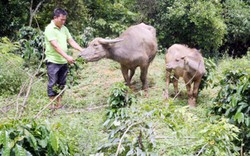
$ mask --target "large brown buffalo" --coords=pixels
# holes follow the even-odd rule
[[[141,71],[140,78],[142,82],[142,89],[147,89],[148,87],[147,78],[148,68],[151,62],[154,58],[157,52],[157,48],[156,31],[154,27],[142,23],[137,25],[131,26],[125,31],[116,39],[110,39],[96,38],[90,42],[88,46],[84,51],[80,53],[80,56],[84,58],[88,62],[92,62],[97,61],[103,58],[111,59],[120,63],[123,76],[127,85],[130,86],[131,80],[134,74],[137,67],[140,67]]]
[[[198,95],[198,91],[201,80],[206,71],[205,70],[204,62],[203,58],[201,54],[198,50],[194,48],[190,48],[184,45],[178,44],[174,44],[166,50],[166,54],[165,58],[166,64],[166,92],[165,94],[166,98],[169,98],[168,87],[169,87],[171,71],[173,70],[174,75],[173,82],[175,93],[177,95],[179,91],[178,90],[178,81],[179,77],[183,77],[183,78],[185,82],[188,95],[188,102],[189,106],[194,107],[196,104],[196,100]],[[191,87],[192,83],[193,85],[193,90]]]

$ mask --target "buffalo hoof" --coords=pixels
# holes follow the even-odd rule
[[[144,89],[143,91],[144,93],[144,95],[147,99],[149,96],[148,89]]]
[[[188,105],[192,108],[196,107],[196,100],[193,98],[189,98],[188,101]]]
[[[165,91],[165,94],[163,90],[163,94],[165,98],[165,99],[169,99],[169,95],[167,91]]]

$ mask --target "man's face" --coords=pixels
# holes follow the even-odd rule
[[[66,20],[66,15],[59,14],[61,15],[58,17],[54,17],[54,19],[56,26],[60,28],[65,24]]]

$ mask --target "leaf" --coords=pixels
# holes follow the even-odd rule
[[[247,107],[247,104],[246,104],[242,102],[238,104],[241,106],[239,108],[238,106],[237,112],[242,112],[242,108],[243,109]]]
[[[236,107],[238,102],[237,97],[238,96],[233,96],[231,100],[228,101],[231,101],[232,106],[235,107]]]
[[[0,131],[0,145],[4,144],[3,143],[4,137],[4,132],[2,131]]]
[[[116,127],[121,125],[121,122],[119,120],[115,120],[113,123],[115,127],[116,125]]]
[[[127,152],[126,156],[133,155],[134,153],[133,148],[132,148],[128,151],[130,152]]]
[[[68,151],[68,146],[62,143],[64,142],[60,141],[59,144],[62,154],[65,155],[69,154]]]
[[[2,137],[3,143],[3,147],[2,156],[10,156],[10,154],[11,148],[9,144],[10,144],[11,139],[10,139],[7,131],[4,131],[2,134],[1,139]]]
[[[29,151],[27,151],[21,146],[17,144],[16,145],[14,149],[15,155],[16,156],[28,156],[25,154]]]
[[[243,123],[244,121],[244,114],[240,112],[237,112],[234,117],[234,120],[237,121],[239,122],[237,123]]]
[[[248,118],[245,118],[245,123],[248,128],[250,124],[250,117],[246,117]]]
[[[49,140],[54,151],[57,152],[59,147],[58,140],[58,139],[54,133],[52,132],[51,131],[49,138]]]
[[[103,124],[103,126],[107,126],[110,122],[110,119],[107,119]]]
[[[25,134],[27,139],[31,146],[32,147],[36,150],[38,150],[37,142],[34,136],[26,129],[24,129],[24,134]]]
[[[48,144],[47,139],[42,139],[44,140],[39,140],[38,143],[42,148],[46,148]]]

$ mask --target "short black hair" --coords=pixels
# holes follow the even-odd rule
[[[53,17],[59,17],[60,15],[61,14],[66,16],[68,14],[67,11],[63,10],[65,9],[60,8],[56,8],[55,10],[54,8]]]

